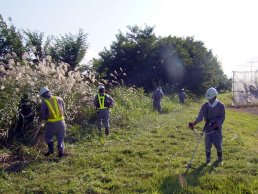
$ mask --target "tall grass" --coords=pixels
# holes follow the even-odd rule
[[[187,128],[187,123],[195,118],[204,99],[197,101],[190,99],[186,104],[180,105],[176,96],[166,96],[162,102],[163,112],[159,114],[153,110],[150,96],[139,89],[121,87],[106,91],[117,101],[111,113],[111,132],[108,137],[98,136],[93,122],[82,125],[77,124],[69,127],[66,142],[66,156],[60,160],[55,155],[45,158],[41,153],[41,149],[32,148],[22,145],[17,149],[0,149],[0,156],[1,163],[0,180],[0,192],[5,193],[117,193],[155,193],[159,194],[186,193],[258,193],[257,169],[258,165],[257,158],[258,134],[256,122],[256,116],[248,113],[238,112],[232,109],[226,109],[226,120],[223,128],[224,158],[224,166],[213,165],[209,166],[204,165],[205,157],[204,142],[202,141],[198,149],[191,169],[186,176],[187,186],[183,187],[179,184],[178,175],[184,173],[193,153],[197,140],[192,131]],[[230,103],[229,94],[219,96],[220,101]],[[216,161],[216,150],[212,147],[212,162]],[[197,132],[202,130],[201,122],[196,128]],[[21,159],[15,160],[14,155],[19,155]],[[90,114],[94,115],[93,109]]]
[[[153,114],[152,107],[148,105],[152,104],[151,103],[150,98],[144,93],[143,89],[138,89],[131,87],[128,88],[124,87],[117,87],[112,90],[111,94],[114,98],[116,103],[116,105],[112,110],[111,119],[111,123],[116,126],[122,128],[130,128],[130,125],[135,118],[139,118],[142,117],[147,114]]]
[[[16,134],[16,130],[21,131],[25,134],[24,138],[26,137],[36,136],[32,133],[39,131],[36,129],[41,126],[38,120],[38,113],[41,100],[38,94],[39,89],[44,86],[48,86],[53,95],[59,95],[64,99],[66,106],[65,116],[67,124],[80,123],[85,119],[91,117],[91,112],[84,112],[87,111],[84,107],[92,107],[92,97],[95,93],[96,85],[100,83],[96,78],[96,74],[93,70],[89,70],[84,76],[79,70],[69,71],[69,65],[64,63],[55,64],[51,62],[51,60],[47,58],[38,63],[33,63],[25,60],[21,61],[16,61],[12,58],[8,60],[4,58],[0,63],[0,122],[0,144],[5,144],[6,141],[12,139],[10,134]],[[23,125],[16,125],[20,122],[21,118],[25,118],[27,115],[22,114],[19,106],[24,95],[28,96],[26,101],[32,105],[33,113],[35,116],[33,124],[36,124],[28,128],[23,128]]]

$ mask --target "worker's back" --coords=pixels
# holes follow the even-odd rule
[[[156,89],[153,93],[153,100],[156,101],[160,101],[162,98],[164,94],[160,88]]]

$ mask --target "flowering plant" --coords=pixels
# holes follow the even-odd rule
[[[95,92],[96,85],[99,84],[95,71],[91,69],[87,70],[87,72],[83,74],[77,69],[70,71],[69,64],[63,63],[55,64],[51,62],[51,57],[47,57],[38,63],[34,63],[27,60],[26,55],[25,54],[22,61],[16,61],[15,57],[15,53],[13,53],[0,60],[0,137],[0,143],[9,139],[11,134],[15,134],[18,130],[25,135],[27,132],[31,135],[26,135],[26,137],[34,138],[38,135],[34,133],[40,130],[34,129],[39,127],[40,125],[38,117],[38,112],[41,99],[38,93],[39,89],[44,86],[48,87],[53,95],[59,96],[63,98],[65,103],[65,118],[67,125],[75,122],[79,123],[86,119],[88,115],[84,108],[86,106],[92,107],[92,99]],[[30,130],[25,131],[17,124],[21,114],[21,101],[23,98],[25,94],[27,101],[32,105],[31,109],[34,115],[33,124]]]

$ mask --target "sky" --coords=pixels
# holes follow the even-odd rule
[[[72,0],[44,0],[40,1],[30,0],[0,0],[0,13],[6,22],[8,17],[12,17],[12,23],[19,29],[28,29],[32,31],[44,32],[45,36],[52,35],[58,37],[67,33],[77,34],[80,28],[89,35],[87,41],[89,45],[87,53],[84,60],[86,62],[94,57],[98,59],[98,53],[102,51],[106,47],[108,50],[113,41],[117,41],[115,35],[121,32],[125,34],[128,30],[127,26],[132,26],[137,25],[141,27],[147,26],[154,26],[154,33],[158,36],[194,37],[195,40],[202,41],[207,49],[211,50],[220,62],[224,72],[228,77],[232,77],[232,71],[248,71],[258,69],[258,30],[257,26],[258,12],[258,0]]]

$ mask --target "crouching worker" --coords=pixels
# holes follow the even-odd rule
[[[45,130],[45,142],[47,143],[48,147],[48,152],[45,153],[45,156],[48,156],[54,153],[54,144],[53,139],[55,135],[57,139],[58,157],[62,158],[64,151],[64,139],[66,128],[65,130],[64,111],[64,103],[63,99],[57,96],[52,96],[48,88],[44,87],[43,86],[40,90],[39,95],[44,99],[41,105],[41,118],[46,121]]]
[[[217,162],[221,164],[223,163],[222,158],[222,126],[225,119],[225,109],[224,104],[221,103],[217,98],[217,90],[214,88],[209,88],[206,93],[205,98],[209,101],[202,105],[201,109],[198,116],[194,122],[189,122],[189,126],[192,130],[196,124],[200,122],[204,119],[205,123],[203,131],[205,135],[205,140],[206,160],[206,164],[210,165],[211,159],[211,150],[212,144],[214,145],[217,151],[217,155],[218,159]]]
[[[97,95],[95,96],[94,101],[94,106],[96,107],[97,113],[97,125],[99,134],[101,134],[101,132],[102,122],[103,122],[105,129],[105,134],[108,135],[109,135],[110,131],[109,119],[110,115],[110,110],[108,110],[114,106],[114,102],[113,98],[109,95],[105,93],[105,87],[102,85],[100,85],[98,89],[99,90]]]

